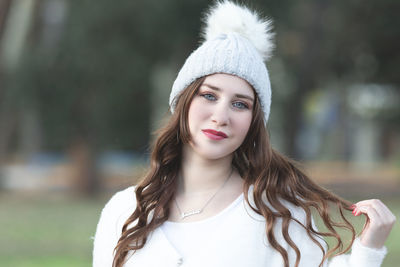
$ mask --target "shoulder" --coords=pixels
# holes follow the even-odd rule
[[[129,206],[135,204],[136,204],[135,188],[137,188],[134,186],[130,186],[130,187],[115,193],[110,199],[107,203],[104,208],[106,209],[117,208],[121,208],[121,204],[123,206]]]
[[[306,222],[306,218],[307,218],[305,211],[305,210],[291,202],[288,201],[280,197],[277,197],[277,199],[281,205],[288,209],[290,213],[292,218],[296,219],[301,222]],[[254,185],[250,185],[248,193],[249,204],[254,207],[256,207],[253,193],[254,191]],[[275,213],[277,210],[268,200],[266,196],[265,191],[263,195],[262,193],[262,202]]]
[[[294,236],[302,238],[308,235],[307,231],[305,227],[307,226],[307,221],[310,221],[314,230],[316,227],[311,213],[308,218],[306,211],[302,207],[298,206],[291,202],[280,197],[277,198],[277,199],[281,205],[285,207],[290,213],[291,219],[289,223],[289,233]],[[265,193],[262,196],[262,202],[270,209],[274,212],[277,212],[277,210],[268,200]],[[255,205],[254,197],[252,194],[254,187],[252,184],[249,191],[249,199],[250,205]],[[281,230],[282,226],[282,218],[277,218],[276,223],[276,230]]]
[[[114,194],[104,207],[101,213],[99,223],[98,221],[97,233],[103,230],[111,235],[115,237],[119,235],[122,228],[124,224],[129,217],[134,211],[136,207],[135,187],[132,186],[125,189]]]
[[[129,217],[134,211],[136,207],[135,187],[132,186],[125,189],[114,194],[104,207],[102,211],[98,222],[94,239],[93,258],[93,266],[111,266],[113,258],[113,251],[118,242],[124,224]]]
[[[136,207],[136,203],[135,186],[132,186],[125,189],[114,194],[106,204],[102,210],[101,217],[107,216],[108,217],[113,217],[116,219],[119,217],[127,217],[122,215],[129,213],[130,216],[133,212]]]

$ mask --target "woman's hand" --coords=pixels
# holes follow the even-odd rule
[[[365,246],[372,248],[382,248],[396,220],[396,218],[393,214],[387,207],[387,206],[377,199],[367,200],[361,201],[353,205],[353,215],[358,216],[364,213],[367,217],[367,220],[363,230],[360,237],[360,242]]]

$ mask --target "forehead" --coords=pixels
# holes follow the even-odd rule
[[[254,91],[252,87],[248,82],[241,78],[237,76],[228,74],[220,73],[216,73],[218,74],[213,74],[206,77],[203,83],[204,84],[219,88],[221,92],[236,94],[246,94],[246,95],[254,97]]]

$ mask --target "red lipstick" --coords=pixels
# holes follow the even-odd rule
[[[205,135],[214,140],[220,140],[228,137],[224,132],[212,130],[213,129],[205,129],[203,130],[202,130]]]

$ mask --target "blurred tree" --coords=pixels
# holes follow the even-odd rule
[[[37,9],[29,40],[26,45],[24,56],[17,69],[10,78],[8,88],[12,95],[13,102],[23,111],[33,110],[38,111],[37,121],[41,126],[42,149],[69,151],[71,156],[77,158],[73,162],[83,161],[87,164],[79,164],[81,171],[76,172],[82,176],[76,179],[79,190],[90,193],[98,188],[98,179],[96,169],[96,158],[100,151],[108,149],[126,149],[146,152],[149,140],[149,117],[150,113],[149,94],[151,90],[149,77],[155,62],[171,60],[171,55],[181,53],[179,43],[192,47],[195,41],[187,36],[193,36],[198,28],[198,21],[194,28],[192,23],[186,23],[182,25],[182,21],[193,16],[187,10],[197,14],[201,8],[187,8],[195,3],[188,2],[183,4],[153,1],[121,1],[117,4],[106,0],[98,0],[95,5],[89,0],[80,1],[41,0]],[[166,84],[165,89],[169,91],[171,84]]]
[[[5,161],[5,156],[10,145],[12,137],[15,132],[17,122],[13,116],[17,113],[12,98],[13,93],[8,86],[8,76],[14,71],[22,53],[23,45],[29,29],[30,18],[35,5],[33,1],[12,1],[9,0],[0,2],[0,165]]]
[[[325,1],[315,0],[308,1],[257,1],[263,10],[270,11],[269,15],[274,19],[277,46],[272,64],[276,58],[283,61],[286,83],[273,84],[273,106],[275,103],[275,111],[271,113],[273,118],[277,110],[283,108],[282,117],[277,119],[283,123],[283,131],[285,143],[284,150],[288,155],[298,158],[302,158],[296,145],[296,140],[303,118],[305,102],[309,94],[330,84],[343,84],[345,88],[337,88],[344,97],[348,86],[359,83],[369,83],[389,84],[400,90],[400,82],[397,67],[400,61],[400,52],[396,47],[400,47],[400,27],[397,12],[400,7],[399,1],[393,0],[367,2],[358,0],[344,1]],[[391,117],[390,125],[398,124],[400,114]],[[272,80],[281,74],[271,72]],[[345,103],[341,103],[343,112]],[[281,88],[287,85],[291,88]],[[347,145],[345,142],[337,145]],[[344,111],[341,116],[346,116]]]
[[[4,31],[5,25],[5,24],[11,3],[12,0],[4,0],[0,2],[0,38],[1,40]]]
[[[5,91],[4,72],[1,57],[1,52],[0,55],[0,130],[0,146],[0,164],[3,164],[6,147],[6,141],[8,138],[11,126],[7,118],[4,101],[5,99]],[[3,34],[5,30],[5,27],[11,4],[11,0],[5,0],[0,2],[0,52],[2,49],[2,44]]]
[[[200,16],[211,2],[206,0],[168,1],[151,0],[135,1],[123,0],[116,2],[105,0],[91,1],[37,0],[34,19],[24,53],[16,70],[5,79],[1,79],[0,97],[7,95],[7,106],[12,106],[15,112],[2,117],[15,122],[27,114],[41,129],[32,142],[40,143],[41,149],[48,150],[68,151],[79,162],[86,162],[87,169],[81,171],[82,191],[88,191],[97,188],[96,157],[102,150],[125,149],[146,153],[149,141],[151,111],[150,94],[154,85],[151,80],[160,65],[177,72],[189,54],[199,43]],[[391,84],[398,90],[400,82],[396,67],[400,60],[399,41],[398,0],[367,2],[359,0],[330,2],[325,0],[303,1],[266,1],[246,1],[274,20],[276,36],[276,54],[267,64],[271,71],[273,86],[273,102],[272,122],[278,121],[282,128],[285,152],[294,157],[301,157],[296,147],[296,140],[303,117],[304,104],[309,94],[335,81],[345,87],[337,89],[346,92],[346,86],[355,83],[368,83]],[[0,8],[0,39],[6,8],[12,0],[2,0]],[[400,118],[397,110],[397,115],[387,116],[385,120],[388,126]],[[2,142],[19,143],[6,138],[0,139],[0,155]],[[168,93],[173,81],[165,81],[165,89]],[[8,132],[1,128],[0,137]],[[273,68],[280,64],[279,74]],[[281,76],[281,80],[275,78]]]

